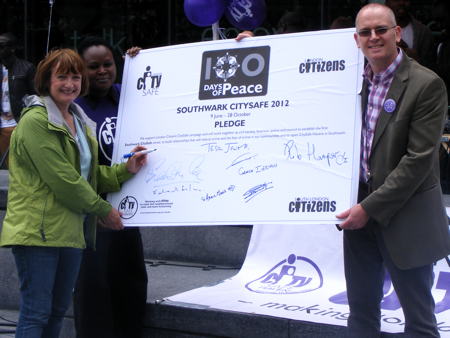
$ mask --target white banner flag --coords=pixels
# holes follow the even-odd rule
[[[352,29],[344,29],[253,38],[240,42],[232,40],[215,41],[143,50],[135,57],[126,60],[113,159],[117,163],[138,144],[157,150],[148,155],[148,165],[122,187],[121,192],[111,195],[109,201],[123,213],[124,225],[202,225],[267,223],[271,224],[338,223],[335,216],[338,212],[348,209],[355,201],[359,170],[360,118],[359,91],[363,58],[354,42]]]
[[[200,288],[170,297],[167,300],[208,306],[217,309],[260,314],[318,323],[346,326],[349,311],[347,302],[343,263],[342,240],[342,233],[325,225],[290,225],[276,226],[260,225],[254,226],[246,259],[239,273],[235,276],[215,286]],[[442,337],[450,337],[450,272],[449,261],[445,259],[438,262],[434,269],[435,275],[434,286],[432,291],[437,305],[435,310],[439,331]],[[383,332],[404,332],[404,316],[398,299],[393,288],[388,274],[385,279],[383,300],[381,304],[382,311],[381,328]]]

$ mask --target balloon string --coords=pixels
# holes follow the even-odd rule
[[[218,31],[219,35],[221,39],[227,39],[226,35],[225,34],[225,29],[223,28],[219,28]]]
[[[212,25],[213,39],[214,40],[223,39],[227,39],[227,38],[224,32],[225,30],[224,28],[220,28],[218,22],[217,22]]]
[[[54,0],[49,0],[50,9],[49,20],[48,30],[47,39],[46,51],[46,55],[48,54],[50,38],[51,25],[52,19],[52,12],[53,8]]]

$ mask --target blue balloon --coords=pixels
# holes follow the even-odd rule
[[[225,10],[225,0],[184,0],[184,8],[185,14],[189,21],[195,25],[202,27],[209,26],[216,22],[220,20]]]
[[[266,6],[264,0],[228,0],[228,4],[225,13],[227,20],[234,26],[242,30],[251,30],[259,26],[264,21],[266,14]]]

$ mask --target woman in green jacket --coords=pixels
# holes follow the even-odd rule
[[[97,145],[95,134],[95,125],[74,101],[78,96],[86,93],[88,84],[84,63],[77,53],[69,49],[60,49],[50,53],[39,63],[35,79],[36,89],[39,95],[29,98],[28,107],[23,110],[21,120],[14,132],[11,141],[9,158],[10,162],[7,213],[4,220],[0,241],[0,245],[12,247],[19,275],[21,300],[19,320],[15,337],[58,337],[64,315],[70,303],[71,295],[77,276],[82,255],[82,249],[95,243],[96,217],[105,226],[115,230],[123,229],[119,212],[99,196],[99,193],[120,190],[120,184],[131,177],[145,164],[146,156],[140,152],[124,163],[110,167],[98,166]],[[133,151],[144,150],[139,145]]]

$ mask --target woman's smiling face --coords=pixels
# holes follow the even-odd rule
[[[111,51],[106,47],[102,45],[96,45],[88,48],[84,51],[82,56],[86,64],[89,78],[90,93],[102,95],[106,95],[106,94],[114,83],[116,79],[116,65]]]
[[[82,75],[80,74],[70,72],[68,73],[62,73],[58,71],[58,65],[53,68],[51,73],[49,91],[50,95],[57,105],[67,107],[80,95],[82,82]]]

